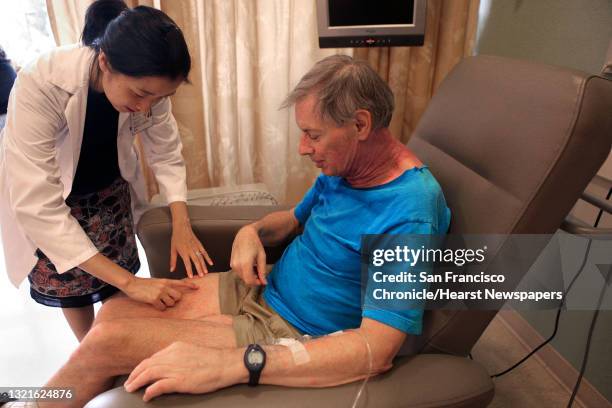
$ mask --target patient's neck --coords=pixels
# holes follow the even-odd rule
[[[352,187],[359,188],[366,188],[381,185],[389,182],[403,174],[405,170],[423,165],[419,159],[403,144],[392,136],[388,128],[384,128],[372,132],[365,141],[360,141],[356,151],[347,170],[343,176]]]

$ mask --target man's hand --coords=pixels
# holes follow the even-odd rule
[[[240,229],[235,238],[232,247],[230,266],[247,285],[255,286],[256,285],[267,285],[266,272],[266,254],[263,245],[256,229],[253,225],[247,225]]]
[[[132,392],[147,384],[151,384],[146,389],[143,400],[148,401],[157,396],[168,393],[176,392],[197,394],[211,392],[244,380],[238,370],[235,374],[228,367],[229,350],[197,346],[181,342],[176,342],[143,361],[132,371],[124,386],[127,392]],[[243,365],[241,370],[246,371]]]
[[[182,297],[182,291],[198,289],[198,286],[193,282],[186,280],[159,279],[149,278],[143,278],[133,277],[121,290],[131,298],[135,300],[153,305],[158,310],[164,310],[168,307],[174,306]]]

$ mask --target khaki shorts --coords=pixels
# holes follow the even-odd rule
[[[298,330],[285,320],[265,302],[263,295],[265,287],[261,286],[249,287],[232,271],[219,273],[219,297],[221,314],[233,315],[233,327],[238,348],[252,343],[263,344],[273,344],[276,338],[298,338],[302,335]]]

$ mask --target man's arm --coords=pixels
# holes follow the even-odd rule
[[[289,210],[274,212],[253,223],[246,226],[243,228],[253,228],[257,233],[264,246],[275,246],[285,241],[290,236],[296,233],[299,227],[299,223],[294,214],[294,208]]]
[[[246,284],[251,285],[263,285],[267,284],[266,275],[266,257],[264,245],[268,245],[273,246],[281,243],[291,235],[297,232],[300,224],[294,214],[294,209],[276,212],[267,215],[260,220],[241,228],[238,232],[233,243],[230,264],[231,268],[241,277]]]
[[[304,344],[310,360],[303,364],[296,364],[290,350],[283,346],[264,346],[267,355],[266,365],[261,374],[260,383],[299,387],[325,387],[352,382],[382,373],[391,368],[393,359],[406,338],[406,334],[394,328],[364,317],[361,327],[355,330],[350,330],[334,336],[327,336],[312,340]],[[196,393],[206,393],[238,383],[248,383],[248,372],[244,365],[243,359],[245,348],[223,349],[204,348],[184,343],[176,343],[145,360],[134,369],[125,384],[126,391],[131,392],[147,384],[151,384],[147,389],[143,398],[147,401],[161,394],[173,392]],[[370,369],[368,346],[363,338],[367,339],[371,353],[372,360]]]
[[[364,318],[360,328],[353,330],[345,331],[341,334],[332,336],[325,336],[308,342],[304,344],[311,361],[297,366],[293,360],[291,351],[287,347],[279,346],[263,346],[267,354],[267,364],[262,372],[260,383],[300,387],[327,387],[352,382],[366,377],[380,374],[392,368],[392,361],[406,338],[406,334],[394,328],[370,319]],[[370,373],[369,353],[366,338],[370,348],[372,361]],[[241,382],[248,382],[248,376]],[[244,348],[239,350],[244,353]]]

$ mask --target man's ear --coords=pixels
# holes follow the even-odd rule
[[[370,134],[372,130],[372,124],[371,113],[364,109],[358,109],[355,114],[355,128],[356,126],[358,140],[363,141],[367,139]]]

